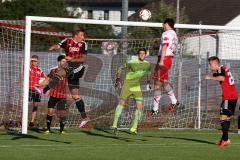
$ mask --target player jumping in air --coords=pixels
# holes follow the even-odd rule
[[[222,102],[220,108],[220,122],[222,129],[222,136],[220,140],[217,144],[221,147],[223,147],[230,144],[231,143],[229,138],[228,137],[228,133],[230,126],[230,119],[231,117],[234,113],[236,106],[238,98],[238,94],[236,89],[235,86],[234,79],[231,73],[227,67],[223,66],[220,65],[220,61],[218,57],[214,56],[208,59],[210,70],[211,70],[216,72],[212,75],[214,76],[206,75],[205,79],[208,80],[212,80],[219,81],[221,85],[222,91]]]
[[[174,94],[172,85],[168,82],[168,72],[171,68],[173,59],[175,54],[178,41],[178,40],[177,36],[174,30],[174,20],[169,18],[168,18],[164,21],[163,25],[164,33],[162,34],[160,48],[159,47],[158,59],[157,63],[155,67],[154,72],[152,77],[154,81],[154,96],[153,101],[154,99],[154,105],[149,115],[152,116],[153,114],[157,114],[159,109],[159,103],[161,96],[162,93],[161,90],[162,87],[171,100],[171,104],[169,105],[168,110],[169,112],[173,112],[175,109],[179,104]]]
[[[83,119],[78,127],[83,128],[90,120],[90,119],[86,114],[85,109],[85,105],[82,99],[79,94],[79,89],[80,87],[79,80],[83,75],[85,68],[83,65],[86,61],[87,55],[87,45],[85,41],[84,42],[85,36],[85,30],[81,29],[79,30],[74,31],[73,36],[74,37],[65,39],[59,43],[54,45],[49,48],[49,52],[50,51],[56,50],[62,48],[65,50],[67,63],[67,67],[65,68],[60,68],[57,72],[55,76],[50,78],[48,85],[46,85],[43,89],[43,93],[45,93],[51,88],[52,88],[58,84],[61,79],[66,78],[68,79],[68,86],[73,99],[74,99],[79,112],[80,112],[82,119]]]
[[[120,100],[118,106],[116,107],[113,124],[112,127],[114,130],[115,135],[117,132],[117,126],[119,118],[125,105],[125,103],[128,97],[133,96],[135,100],[137,107],[136,111],[135,112],[135,116],[130,129],[130,132],[135,133],[137,133],[137,127],[138,123],[141,118],[143,105],[143,98],[140,83],[141,78],[146,74],[144,73],[149,73],[149,77],[150,76],[151,68],[150,63],[145,60],[146,54],[146,49],[142,48],[138,50],[138,58],[136,59],[131,60],[124,64],[118,69],[116,79],[115,86],[117,89],[120,85],[121,87],[120,78],[122,70],[126,69],[127,71],[126,77],[124,81],[124,84],[121,91]]]
[[[60,80],[60,81],[56,86],[50,89],[48,94],[49,94],[50,97],[48,103],[48,113],[46,119],[47,127],[47,131],[44,133],[50,133],[50,129],[52,120],[54,113],[55,107],[56,105],[59,112],[60,132],[61,133],[63,133],[64,128],[66,120],[66,110],[67,94],[67,90],[66,92],[67,86],[67,80],[68,79],[64,78]],[[36,86],[41,87],[42,87],[49,83],[49,80],[55,76],[57,72],[60,68],[65,68],[67,62],[64,55],[61,55],[57,57],[58,65],[50,70],[50,72],[47,77],[43,82]]]
[[[39,59],[37,55],[32,55],[31,60],[30,72],[29,83],[29,101],[33,101],[32,106],[33,107],[31,116],[31,120],[29,124],[30,129],[31,128],[34,127],[34,122],[36,118],[38,106],[38,104],[41,100],[41,95],[36,91],[35,86],[36,85],[38,84],[46,77],[41,69],[38,67]]]

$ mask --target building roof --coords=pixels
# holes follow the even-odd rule
[[[198,24],[201,20],[203,24],[216,25],[224,25],[239,15],[240,15],[240,1],[238,0],[180,0],[180,8],[185,7],[186,14],[187,14],[189,18],[189,22],[188,23],[194,24]],[[143,8],[153,9],[157,6],[159,6],[160,0],[156,0],[153,2],[151,2],[144,6]],[[166,3],[176,5],[177,0],[164,0]]]

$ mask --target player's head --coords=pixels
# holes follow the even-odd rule
[[[219,69],[220,63],[220,61],[218,57],[216,56],[211,56],[213,57],[209,57],[208,59],[210,70],[211,70],[215,71]]]
[[[80,42],[84,40],[85,38],[85,30],[83,29],[77,29],[79,30],[75,30],[73,33],[73,39],[77,41],[78,42]]]
[[[140,61],[144,61],[147,54],[147,52],[145,48],[141,48],[137,51],[138,57],[138,58]]]
[[[37,67],[38,65],[38,59],[39,59],[37,55],[32,55],[31,58],[31,65]]]
[[[67,62],[65,58],[65,55],[60,55],[60,57],[59,55],[57,59],[59,66],[64,67],[66,66]]]
[[[169,18],[165,19],[165,20],[163,24],[163,27],[164,31],[172,29],[174,29],[174,25],[175,23],[173,19],[172,18]]]

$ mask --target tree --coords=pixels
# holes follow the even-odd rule
[[[11,1],[6,1],[2,3],[0,3],[0,9],[1,7],[0,14],[0,19],[15,20],[20,20],[25,19],[25,16],[41,16],[60,17],[68,17],[68,13],[66,9],[67,5],[65,0],[13,0]]]
[[[163,0],[161,0],[158,6],[157,6],[151,10],[152,16],[153,17],[149,20],[152,22],[162,22],[167,18],[171,18],[176,19],[176,9],[174,5],[172,4],[168,4]],[[161,33],[163,32],[162,28],[144,27],[129,27],[129,38],[159,38]],[[185,13],[185,9],[184,7],[180,9],[180,23],[187,23],[188,21],[188,17]]]

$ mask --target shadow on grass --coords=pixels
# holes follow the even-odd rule
[[[93,136],[107,138],[118,140],[124,141],[127,142],[133,142],[137,140],[144,141],[148,141],[144,139],[133,138],[121,137],[119,136],[121,135],[113,135],[112,131],[110,130],[100,129],[96,129],[94,130],[100,131],[104,133],[110,134],[108,135],[99,133],[88,131],[84,131],[86,130],[80,131],[88,135]],[[119,131],[119,133],[121,132],[123,131]]]
[[[183,140],[187,141],[191,141],[195,142],[208,144],[215,145],[215,143],[213,142],[208,141],[204,140],[195,139],[191,138],[175,137],[169,136],[143,136],[145,137],[154,138],[169,139]]]
[[[45,141],[54,142],[67,144],[71,144],[71,142],[65,141],[61,141],[53,139],[42,138],[40,137],[28,134],[29,135],[20,134],[22,133],[11,131],[9,131],[6,133],[0,135],[11,135],[15,137],[11,138],[11,140],[27,139],[32,139]],[[44,136],[43,133],[39,130],[36,132],[42,134],[41,136]]]

